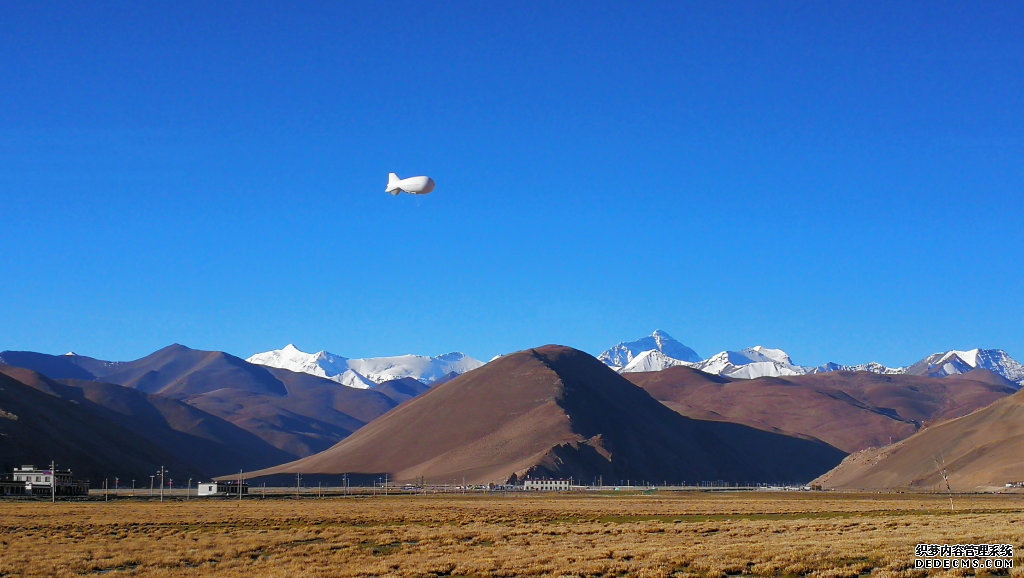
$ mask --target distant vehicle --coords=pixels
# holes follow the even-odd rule
[[[396,196],[401,192],[405,192],[409,194],[418,195],[428,194],[434,189],[435,185],[434,181],[430,177],[422,176],[410,177],[405,179],[401,179],[394,173],[390,173],[386,192]]]

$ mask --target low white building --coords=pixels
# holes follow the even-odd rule
[[[24,465],[20,468],[14,468],[13,477],[15,481],[22,481],[36,485],[43,485],[50,486],[55,480],[57,485],[72,482],[72,475],[70,471],[59,471],[53,472],[48,469],[40,469],[33,465]]]
[[[526,480],[524,483],[524,490],[545,491],[570,491],[570,480]]]
[[[11,477],[14,483],[24,483],[27,495],[49,495],[54,491],[59,495],[84,495],[88,493],[88,482],[73,482],[72,473],[69,469],[64,471],[58,470],[54,471],[38,468],[34,465],[22,465],[21,468],[15,468]]]
[[[223,481],[219,482],[198,483],[197,496],[226,496],[230,495],[237,496],[240,488],[242,495],[248,495],[248,484],[244,482],[240,484],[236,481]]]

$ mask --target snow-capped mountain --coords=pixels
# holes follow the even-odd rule
[[[284,348],[256,354],[245,360],[250,363],[262,365],[315,375],[341,382],[340,377],[349,369],[346,358],[323,351],[313,354],[302,352],[292,344],[288,344]]]
[[[844,365],[831,362],[810,369],[807,373],[820,373],[836,371],[865,371],[878,374],[888,375],[905,374],[907,368],[903,367],[894,368],[885,366],[876,362],[870,362],[865,364],[851,365]]]
[[[683,365],[692,367],[695,364],[671,358],[658,350],[656,349],[643,352],[636,356],[624,367],[619,370],[620,373],[641,372],[660,371],[669,367]]]
[[[733,351],[724,351],[696,364],[696,368],[706,372],[731,377],[743,379],[750,379],[760,377],[775,377],[791,375],[800,375],[808,372],[805,368],[792,364],[790,357],[782,350],[765,348],[760,345],[737,352]]]
[[[429,384],[435,380],[453,372],[459,374],[481,367],[484,363],[459,352],[454,352],[432,357],[409,355],[348,360],[348,367],[376,383],[407,377],[411,377],[425,384]]]
[[[674,366],[685,365],[713,374],[742,379],[788,376],[838,371],[865,371],[885,375],[907,374],[940,377],[963,374],[976,368],[988,369],[1019,385],[1024,387],[1024,366],[999,349],[952,350],[934,354],[908,367],[889,367],[876,362],[854,365],[843,365],[830,362],[816,367],[796,365],[785,351],[758,346],[737,351],[724,351],[703,360],[697,359],[693,351],[659,330],[651,336],[632,342],[621,343],[601,354],[598,358],[619,373],[658,371]]]
[[[936,353],[923,359],[907,368],[906,373],[913,375],[925,375],[939,377],[962,374],[977,368],[986,369],[998,374],[1015,383],[1024,386],[1024,366],[1009,356],[1005,351],[998,349],[976,349],[965,351],[952,350],[942,353]]]
[[[658,351],[668,358],[682,362],[696,363],[702,360],[695,351],[676,340],[661,330],[656,330],[653,334],[635,341],[620,343],[600,354],[597,358],[607,365],[618,371],[623,369],[642,353],[654,350]]]
[[[658,349],[654,349],[637,353],[624,367],[618,368],[601,359],[621,373],[659,371],[669,367],[682,365],[699,369],[707,373],[739,378],[750,378],[770,376],[797,375],[807,373],[807,368],[793,365],[788,354],[781,350],[758,346],[740,351],[724,351],[698,362],[690,362],[670,357]],[[615,359],[610,354],[606,359]]]
[[[323,351],[313,354],[304,352],[289,344],[281,349],[256,354],[245,360],[250,363],[285,369],[320,376],[350,387],[365,389],[384,382],[405,377],[411,377],[425,384],[430,384],[435,380],[453,373],[460,374],[482,366],[482,362],[458,352],[432,357],[412,355],[359,359],[349,359]]]
[[[780,349],[771,349],[758,345],[752,348],[746,348],[740,352],[757,362],[763,362],[772,361],[780,364],[784,366],[794,366],[790,357],[786,352]]]

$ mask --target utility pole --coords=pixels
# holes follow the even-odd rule
[[[299,491],[301,479],[301,474],[297,472],[296,477],[296,496],[298,499],[299,495]]]
[[[385,476],[385,493],[386,497],[388,494],[389,486],[388,488],[389,482],[389,476],[387,473]]]
[[[107,493],[108,485],[108,480],[104,478],[104,500],[108,502],[108,491]]]
[[[161,479],[160,494],[160,502],[163,502],[164,494],[164,487],[165,475],[169,473],[162,465],[158,473]]]
[[[238,483],[238,488],[239,502],[241,502],[242,498],[242,478],[243,470],[240,469]]]
[[[134,479],[132,479],[132,494],[133,498],[135,496],[136,480]]]
[[[56,476],[55,461],[51,461],[50,474],[51,472],[51,502],[55,504],[56,486]]]
[[[192,477],[188,479],[187,489],[186,500],[190,499],[191,489],[191,485]]]
[[[155,475],[150,475],[151,479],[150,497],[152,497],[154,492],[154,481]]]

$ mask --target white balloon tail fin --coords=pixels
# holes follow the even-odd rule
[[[388,184],[385,192],[395,195],[399,194],[400,190],[397,185],[400,181],[399,177],[394,173],[389,173]]]

